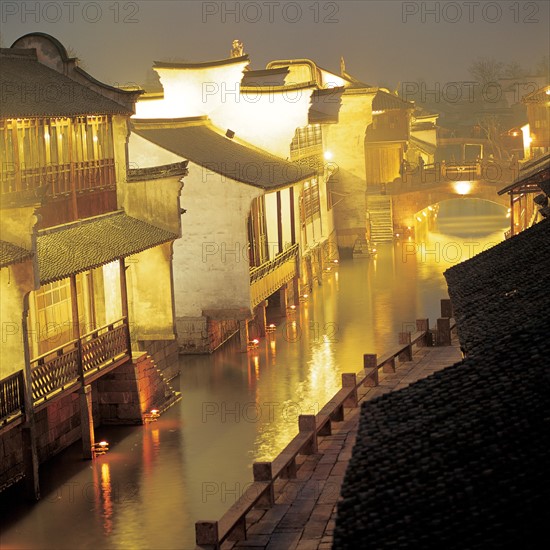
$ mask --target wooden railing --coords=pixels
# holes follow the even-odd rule
[[[21,414],[24,406],[24,382],[23,371],[18,371],[1,380],[0,383],[0,425],[4,424]]]
[[[83,336],[78,340],[74,340],[31,360],[31,375],[33,398],[35,404],[43,400],[50,399],[53,394],[64,391],[77,383],[79,378],[80,358],[85,377],[103,369],[124,358],[128,355],[128,323],[125,317],[91,332]]]
[[[126,317],[113,323],[89,333],[81,338],[82,346],[82,356],[84,371],[85,375],[94,370],[101,370],[101,368],[112,363],[125,356],[128,352],[128,325]]]
[[[78,341],[74,340],[31,360],[31,377],[33,401],[35,403],[47,398],[52,394],[58,391],[63,390],[77,382],[79,371],[79,356]]]
[[[1,175],[1,194],[26,192],[48,186],[48,196],[54,196],[68,194],[72,189],[71,182],[73,180],[76,192],[98,189],[115,185],[116,179],[114,158],[61,164],[49,164],[33,167],[26,167],[19,170],[15,167],[13,170],[3,169]]]
[[[428,319],[420,319],[416,321],[417,332],[400,333],[399,337],[401,344],[389,353],[379,357],[375,354],[364,354],[364,369],[357,373],[342,373],[342,387],[324,407],[315,415],[299,415],[298,422],[299,432],[272,462],[253,462],[253,472],[254,482],[249,484],[238,500],[232,505],[219,521],[199,521],[195,523],[196,544],[202,548],[219,549],[221,544],[230,537],[234,540],[246,539],[246,516],[254,508],[271,508],[275,501],[275,491],[274,484],[277,479],[295,479],[297,474],[296,458],[298,454],[306,455],[316,453],[318,448],[318,436],[331,435],[332,423],[344,420],[345,408],[353,408],[358,406],[358,390],[361,386],[374,387],[379,385],[379,368],[386,372],[395,372],[395,360],[412,361],[414,344],[420,347],[430,345],[434,331],[430,331]],[[451,332],[455,327],[454,320],[448,317],[441,317],[437,321],[436,341],[451,345]],[[452,313],[449,300],[441,300],[442,314]]]
[[[282,286],[294,278],[298,273],[298,244],[294,244],[283,252],[277,255],[274,259],[259,266],[250,269],[251,301],[253,308]]]

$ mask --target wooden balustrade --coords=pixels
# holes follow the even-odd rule
[[[251,299],[252,307],[254,307],[264,300],[270,295],[294,278],[298,273],[298,244],[294,244],[283,252],[279,254],[273,259],[259,266],[250,269]]]
[[[33,398],[35,404],[50,399],[55,395],[74,386],[78,383],[79,369],[78,357],[79,359],[78,340],[73,340],[31,361],[31,371]],[[95,330],[85,335],[80,338],[82,365],[86,379],[93,374],[113,365],[129,356],[128,349],[128,322],[125,317],[110,324]]]
[[[98,370],[117,361],[128,353],[127,337],[128,335],[128,326],[127,319],[123,318],[113,323],[89,333],[81,338],[82,346],[82,354],[83,368],[85,375],[94,370]]]
[[[17,193],[34,190],[48,186],[48,196],[68,195],[72,190],[71,179],[73,179],[76,192],[81,192],[115,186],[116,177],[114,159],[102,159],[100,160],[82,161],[73,163],[57,164],[49,164],[33,167],[24,167],[17,173],[15,168],[11,170],[3,170],[1,174],[1,194]]]
[[[4,425],[16,417],[21,415],[24,407],[24,380],[23,371],[21,370],[10,375],[0,381],[0,425]]]
[[[33,400],[35,404],[40,401],[47,399],[56,392],[61,391],[76,383],[78,379],[78,342],[74,340],[40,356],[31,361],[31,377]]]
[[[219,521],[197,521],[195,525],[196,543],[200,548],[210,548],[218,550],[225,540],[239,540],[246,539],[246,515],[254,508],[269,508],[275,503],[274,484],[277,479],[291,479],[296,478],[297,467],[296,460],[298,454],[311,454],[317,452],[317,437],[331,434],[332,422],[343,421],[346,408],[358,407],[358,390],[360,386],[379,386],[379,368],[386,372],[395,372],[395,360],[412,361],[412,345],[422,347],[430,344],[431,338],[428,319],[417,319],[416,324],[417,331],[413,333],[408,332],[399,334],[400,345],[389,353],[379,357],[375,354],[364,354],[364,369],[358,373],[342,373],[342,387],[324,407],[315,415],[299,415],[299,432],[272,462],[259,462],[253,463],[254,482],[248,486],[241,496],[227,511]],[[453,311],[449,300],[441,300],[442,319],[446,319],[449,331],[455,328],[454,321],[442,314]]]

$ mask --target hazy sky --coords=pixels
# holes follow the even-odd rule
[[[384,1],[255,1],[225,2],[184,0],[160,1],[38,1],[4,0],[0,3],[2,47],[9,47],[15,39],[27,33],[39,31],[53,35],[80,58],[86,70],[98,79],[111,84],[142,83],[154,60],[184,60],[196,62],[228,58],[232,40],[238,38],[243,42],[254,69],[262,69],[269,60],[306,57],[331,70],[339,72],[340,56],[344,56],[348,72],[370,84],[397,87],[398,83],[423,77],[426,81],[443,83],[468,79],[467,66],[478,57],[493,57],[507,62],[516,61],[529,68],[550,51],[550,28],[549,1],[442,1],[436,2],[388,0]]]

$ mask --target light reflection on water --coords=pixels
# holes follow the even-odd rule
[[[22,505],[15,494],[9,491],[9,509],[4,513],[3,548],[100,548],[127,549],[194,548],[194,522],[198,519],[218,519],[252,481],[251,462],[273,459],[297,431],[298,414],[314,414],[340,389],[341,373],[360,371],[364,352],[382,353],[396,344],[398,331],[414,330],[415,319],[429,316],[432,326],[439,315],[439,300],[447,294],[442,271],[503,238],[502,229],[508,224],[503,213],[489,204],[466,201],[443,204],[416,226],[415,240],[377,246],[378,254],[375,260],[341,261],[298,309],[294,318],[282,319],[268,308],[269,321],[278,325],[274,334],[260,340],[259,349],[240,354],[234,341],[211,356],[182,356],[180,384],[184,399],[155,422],[142,427],[100,427],[96,434],[110,442],[111,452],[91,463],[79,460],[79,443],[42,468],[43,500],[32,508]],[[476,212],[476,217],[464,217],[469,212]]]

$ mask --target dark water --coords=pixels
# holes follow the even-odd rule
[[[252,481],[252,461],[272,459],[297,432],[297,415],[317,412],[340,387],[340,373],[360,371],[363,352],[383,353],[397,343],[397,332],[414,330],[415,318],[428,317],[433,325],[439,314],[439,299],[447,296],[443,270],[502,240],[506,211],[491,203],[466,199],[445,202],[418,214],[415,238],[377,247],[377,259],[341,262],[323,275],[323,281],[298,308],[294,317],[284,320],[268,308],[269,322],[276,324],[275,334],[261,340],[257,349],[243,354],[233,342],[211,356],[187,356],[181,358],[182,374],[177,381],[184,399],[164,414],[158,422],[141,427],[100,427],[96,435],[110,441],[110,453],[91,462],[80,460],[78,443],[41,468],[43,499],[33,507],[23,504],[16,490],[7,491],[2,497],[3,517],[2,548],[23,548],[194,549],[194,522],[198,519],[218,519]]]

